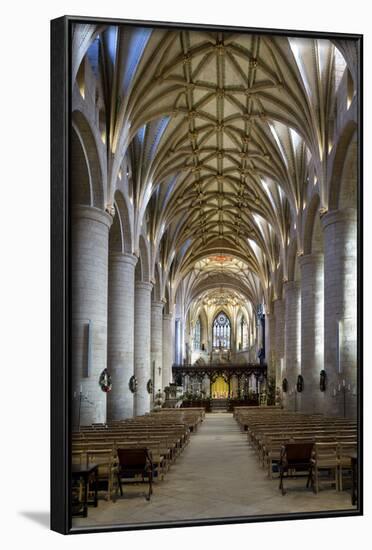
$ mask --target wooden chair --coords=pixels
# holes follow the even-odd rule
[[[313,486],[312,465],[312,457],[314,442],[310,442],[306,442],[286,443],[282,448],[279,464],[280,482],[278,486],[284,496],[286,493],[283,483],[284,473],[287,473],[288,478],[289,472],[308,472],[306,487],[309,487],[309,483]]]
[[[264,465],[267,469],[269,479],[273,479],[273,473],[274,467],[277,472],[279,472],[279,463],[281,458],[281,454],[283,446],[287,441],[281,437],[280,440],[272,439],[267,442],[266,448],[265,463]]]
[[[351,454],[356,453],[357,449],[357,442],[355,441],[353,442],[339,442],[338,454],[339,462],[339,490],[342,491],[343,489],[344,474],[349,472],[351,480],[352,464]]]
[[[117,459],[112,447],[105,449],[90,449],[86,451],[87,461],[87,465],[94,463],[98,465],[98,476],[97,474],[98,483],[104,482],[107,485],[106,500],[110,501],[112,497],[115,502],[117,492],[117,488],[115,482],[117,470]]]
[[[127,450],[138,449],[143,449],[145,443],[147,446],[148,454],[151,460],[152,466],[152,481],[155,482],[155,480],[164,480],[164,477],[167,470],[167,463],[166,454],[167,450],[164,446],[164,442],[161,442],[157,440],[151,440],[153,441],[140,442],[142,443],[133,441],[131,443],[125,442],[118,442],[117,445],[118,448]]]
[[[312,460],[314,479],[314,488],[316,493],[318,493],[321,481],[319,475],[321,471],[334,472],[334,479],[328,476],[327,483],[330,484],[334,484],[337,491],[339,486],[338,473],[339,460],[338,457],[338,442],[315,442],[314,455]]]
[[[147,448],[141,448],[129,449],[117,448],[118,460],[118,466],[117,477],[121,496],[123,496],[122,483],[122,479],[133,479],[140,475],[144,483],[146,477],[149,484],[149,491],[147,496],[146,494],[146,500],[150,500],[152,492],[153,470],[153,464]]]
[[[73,465],[82,466],[86,464],[86,453],[81,450],[73,450],[71,456],[71,464]],[[80,480],[74,484],[72,488],[73,489],[72,494],[73,498],[73,502],[80,503],[82,502],[83,492],[83,485],[81,480]]]

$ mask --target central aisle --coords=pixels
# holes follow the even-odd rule
[[[116,523],[137,523],[208,518],[261,515],[266,514],[351,508],[349,492],[323,491],[317,495],[304,488],[303,479],[296,481],[288,481],[288,493],[283,498],[278,489],[278,479],[269,480],[264,470],[259,467],[257,459],[247,442],[247,434],[241,431],[231,413],[209,413],[196,433],[191,435],[191,442],[166,475],[164,481],[155,483],[153,496],[150,502],[145,501],[142,487],[138,485],[125,491],[126,496],[115,503],[110,503],[100,500],[97,509],[89,508],[88,519],[74,518],[73,526],[102,525]]]

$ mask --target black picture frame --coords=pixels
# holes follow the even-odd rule
[[[177,527],[308,519],[363,515],[363,359],[362,355],[363,343],[363,213],[362,209],[363,197],[362,183],[363,175],[363,35],[314,31],[255,28],[235,26],[192,24],[78,16],[64,16],[51,21],[51,412],[51,529],[62,534],[70,534]],[[71,313],[70,298],[71,265],[70,260],[71,237],[70,232],[69,187],[71,79],[70,65],[71,53],[71,24],[84,23],[95,23],[162,28],[219,31],[229,31],[280,36],[354,40],[358,51],[359,60],[357,90],[358,98],[358,190],[358,237],[357,288],[358,314],[357,318],[358,404],[357,418],[358,424],[358,505],[355,510],[284,514],[280,513],[274,515],[188,520],[127,525],[114,525],[102,527],[72,528],[70,486],[71,471],[69,457],[71,451],[70,368]]]

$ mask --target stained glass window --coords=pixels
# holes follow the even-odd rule
[[[221,348],[230,349],[230,338],[231,328],[230,321],[224,312],[220,312],[215,318],[213,325],[213,348]]]

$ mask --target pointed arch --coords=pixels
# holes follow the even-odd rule
[[[154,268],[155,274],[155,280],[152,292],[153,300],[154,301],[161,301],[162,297],[161,288],[162,288],[161,281],[161,272],[160,268],[158,264],[155,264],[155,270]]]
[[[75,110],[72,114],[72,126],[80,141],[84,154],[88,170],[90,191],[90,205],[103,209],[105,204],[103,174],[104,172],[99,155],[95,138],[91,128],[86,118],[81,111]],[[72,186],[75,186],[79,182],[72,180]]]
[[[164,314],[170,314],[171,312],[170,295],[168,282],[164,287],[164,295],[165,303],[164,310]]]
[[[298,264],[297,259],[298,261],[297,252],[298,248],[297,247],[297,242],[294,238],[289,246],[288,253],[288,280],[290,281],[294,280],[298,280]]]
[[[128,207],[127,203],[124,196],[120,190],[116,190],[114,197],[114,201],[115,211],[118,215],[120,233],[121,245],[121,252],[126,253],[132,253],[133,250],[132,213]]]
[[[338,141],[332,167],[331,177],[329,185],[328,210],[337,209],[339,206],[340,195],[344,169],[348,155],[348,149],[354,140],[356,148],[357,123],[351,119],[345,126]],[[357,159],[355,156],[354,163],[355,176],[356,175],[357,165]]]
[[[139,254],[138,271],[136,267],[136,280],[144,282],[150,282],[150,254],[148,244],[145,239],[141,234],[139,241]]]
[[[71,79],[72,85],[74,84],[79,68],[84,59],[89,48],[99,34],[105,27],[102,25],[99,26],[91,24],[73,24],[72,43],[72,54],[71,73],[72,77]]]
[[[304,253],[305,255],[323,251],[323,236],[321,227],[319,211],[320,203],[320,198],[318,194],[315,194],[312,198],[310,204],[308,205],[306,218],[304,224],[304,236],[303,240],[304,246]]]
[[[70,189],[72,205],[84,205],[91,206],[93,202],[91,183],[88,160],[86,156],[82,142],[75,128],[72,128],[71,133],[71,155],[70,159],[71,173],[71,184]]]
[[[347,208],[357,208],[357,160],[358,150],[356,137],[356,132],[355,132],[349,144],[346,154],[343,167],[340,185],[340,190],[339,194],[338,207],[341,210]]]

